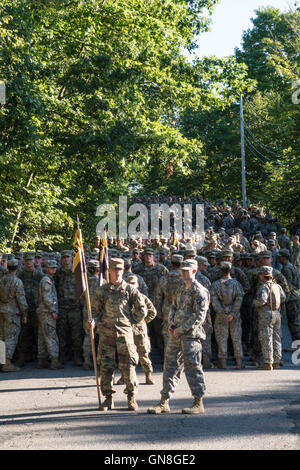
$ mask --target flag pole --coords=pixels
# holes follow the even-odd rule
[[[99,382],[98,371],[96,359],[95,342],[94,333],[94,329],[92,325],[92,323],[89,330],[90,332],[90,336],[92,351],[93,363],[95,376],[96,380],[96,384],[99,406],[99,410],[102,410],[102,406],[101,399]],[[92,322],[91,304],[90,301],[89,288],[87,274],[86,270],[85,268],[83,273],[86,287],[85,292],[85,297],[88,314],[88,321]],[[79,219],[77,215],[77,224],[80,235],[81,237],[81,232]],[[82,250],[81,252],[82,256],[84,256],[84,252]]]

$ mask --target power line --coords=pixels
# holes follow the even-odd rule
[[[264,163],[269,162],[275,164],[283,165],[285,163],[283,162],[275,161],[267,157],[258,150],[251,142],[248,138],[249,137],[245,136],[246,141],[249,146],[258,154],[264,159]]]

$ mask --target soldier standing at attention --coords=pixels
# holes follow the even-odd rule
[[[16,275],[18,270],[19,262],[15,259],[10,259],[8,262],[8,273],[2,276],[0,280],[0,340],[4,341],[6,349],[6,363],[1,367],[2,372],[14,372],[20,369],[12,363],[13,356],[17,345],[18,339],[21,329],[21,323],[27,323],[27,316],[28,306],[25,295],[24,287],[22,282]]]
[[[58,305],[57,294],[55,286],[54,278],[57,268],[57,264],[55,260],[48,260],[45,264],[46,274],[41,280],[39,285],[37,314],[38,320],[38,368],[48,368],[48,358],[50,358],[50,369],[54,370],[63,368],[58,359],[59,355],[59,346],[58,337],[56,331],[56,321],[58,318]]]
[[[227,345],[229,334],[231,336],[236,364],[236,368],[240,369],[244,368],[243,362],[242,337],[241,318],[240,313],[244,292],[240,283],[235,279],[231,278],[231,274],[232,264],[229,262],[221,261],[220,266],[222,278],[214,282],[211,287],[211,302],[216,313],[216,317],[214,325],[216,339],[218,347],[218,356],[219,362],[218,367],[221,369],[226,369],[227,353]]]
[[[75,291],[75,276],[72,271],[73,261],[73,252],[69,250],[64,250],[61,255],[61,260],[62,266],[58,272],[55,279],[58,298],[59,312],[59,316],[57,322],[57,332],[59,340],[60,354],[60,361],[63,363],[67,359],[70,345],[69,343],[71,338],[71,347],[74,359],[74,363],[77,367],[82,365],[81,354],[83,338],[82,315],[80,301],[76,300]]]
[[[268,370],[279,369],[282,355],[281,336],[281,316],[280,309],[286,298],[285,294],[280,285],[273,281],[273,269],[268,266],[262,266],[260,269],[260,280],[262,284],[259,288],[254,303],[258,313],[258,330],[261,347],[264,360],[264,364],[257,368],[261,370]]]
[[[28,319],[27,323],[22,325],[17,347],[18,356],[17,365],[22,366],[28,361],[35,359],[37,348],[38,326],[37,324],[36,307],[37,294],[40,281],[45,274],[40,271],[36,270],[34,265],[35,253],[24,253],[24,269],[17,276],[22,280],[25,292],[26,299],[28,306],[28,310],[27,315]]]
[[[134,342],[132,323],[140,323],[147,316],[147,309],[143,297],[139,291],[127,283],[123,280],[124,266],[124,261],[120,258],[110,258],[109,267],[110,282],[98,288],[95,292],[91,301],[91,308],[93,317],[97,322],[98,326],[101,381],[101,389],[102,393],[106,398],[103,404],[103,409],[113,409],[114,405],[113,400],[113,395],[116,391],[113,387],[113,375],[117,366],[120,369],[126,385],[124,393],[128,395],[128,410],[133,411],[139,408],[134,398],[138,385],[135,368],[138,363],[138,356]],[[88,328],[95,326],[95,320],[86,322]],[[116,353],[118,356],[118,365],[117,363]]]
[[[180,268],[182,277],[184,284],[177,293],[170,311],[169,322],[169,330],[170,338],[166,348],[163,373],[163,387],[161,393],[161,399],[158,405],[152,408],[148,409],[148,413],[153,414],[165,413],[170,411],[169,404],[169,399],[174,392],[184,367],[186,376],[194,401],[191,407],[181,410],[186,414],[197,414],[204,413],[203,398],[205,391],[205,383],[202,365],[202,348],[201,341],[205,336],[203,325],[209,306],[209,293],[195,278],[197,270],[197,260],[184,260]]]

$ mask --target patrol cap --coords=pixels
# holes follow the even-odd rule
[[[24,256],[22,252],[19,251],[14,254],[14,255],[16,259],[23,259]]]
[[[39,252],[36,252],[35,255],[35,257],[39,258],[43,258],[43,253]]]
[[[35,256],[35,253],[33,252],[26,252],[24,255],[24,260],[34,260]]]
[[[124,269],[124,260],[121,258],[113,257],[115,258],[111,258],[109,262],[109,267],[112,269]]]
[[[169,248],[167,247],[162,247],[161,249],[160,247],[159,253],[161,254],[165,254],[167,257],[169,254]]]
[[[180,269],[183,270],[188,270],[193,269],[197,270],[198,267],[197,262],[196,260],[188,259],[182,262]]]
[[[262,266],[260,269],[260,274],[262,274],[266,276],[272,276],[273,271],[272,267],[266,266]]]
[[[19,266],[19,262],[18,259],[14,258],[12,258],[8,260],[7,266],[10,267],[17,267]]]
[[[154,250],[151,248],[145,248],[144,252],[143,250],[143,255],[148,254],[154,255]]]
[[[278,255],[281,256],[289,258],[290,256],[290,252],[286,249],[282,248],[284,249],[280,249]]]
[[[171,257],[171,262],[180,263],[184,262],[183,261],[183,256],[178,254],[173,254]]]
[[[257,237],[261,237],[262,239],[262,233],[260,231],[256,231],[258,232],[255,232],[255,236]]]
[[[72,250],[64,250],[61,252],[61,256],[62,258],[66,256],[72,257],[73,255],[73,254]]]
[[[221,261],[220,266],[221,270],[230,270],[232,267],[232,263],[227,261]]]
[[[210,265],[206,257],[202,256],[197,256],[197,258],[196,259],[198,263],[206,265],[206,266],[210,266]]]
[[[196,256],[196,251],[193,249],[186,249],[185,252],[185,256]]]
[[[128,283],[132,282],[136,282],[134,283],[138,282],[138,279],[136,275],[133,274],[131,275],[127,277],[126,277],[125,281]]]
[[[267,244],[271,246],[275,246],[276,244],[275,240],[269,239],[271,240],[268,240]]]
[[[272,236],[270,235],[275,236],[276,236],[276,232],[270,232],[270,234],[268,235]]]
[[[260,258],[271,258],[272,256],[272,252],[268,250],[263,250],[265,251],[261,251],[258,256]]]
[[[222,257],[233,256],[233,251],[228,249],[223,250],[221,251],[221,255]]]
[[[141,253],[139,252],[141,251],[137,248],[133,248],[132,253],[137,254]]]
[[[8,260],[8,254],[6,253],[2,253],[2,260]]]
[[[51,268],[57,268],[58,266],[56,260],[52,259],[50,259],[45,262],[45,266]]]
[[[124,263],[124,268],[129,268],[132,264],[132,260],[130,258],[126,257],[124,259],[123,257]]]
[[[88,267],[99,268],[100,265],[99,260],[94,259],[90,259],[87,264]]]

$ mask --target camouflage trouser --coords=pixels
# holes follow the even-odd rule
[[[50,359],[58,359],[59,353],[59,346],[58,337],[56,331],[56,322],[48,312],[39,312],[38,317],[38,359],[46,359],[50,356]]]
[[[100,360],[101,383],[100,383],[103,396],[107,396],[116,392],[113,386],[113,377],[115,369],[118,367],[124,379],[126,386],[124,393],[129,394],[133,393],[137,390],[138,384],[135,369],[138,362],[138,356],[134,342],[133,333],[132,329],[129,330],[121,336],[114,331],[105,329],[100,325],[98,330],[99,338],[98,352]],[[118,364],[117,361],[117,357],[118,355]]]
[[[141,322],[141,323],[133,325],[134,342],[139,356],[139,360],[144,373],[154,372],[153,371],[152,363],[149,357],[149,354],[151,350],[150,342],[147,329],[147,326],[145,322]]]
[[[281,316],[280,312],[260,312],[258,315],[258,326],[259,338],[261,346],[263,357],[265,363],[280,363],[282,355],[281,334]]]
[[[163,320],[162,330],[162,334],[164,343],[164,353],[165,353],[170,336],[169,332],[168,331],[168,325],[169,325],[168,321]]]
[[[73,352],[80,352],[82,347],[83,337],[82,316],[81,311],[79,307],[75,307],[71,308],[59,307],[59,316],[57,322],[57,333],[59,341],[59,347],[61,355],[67,355],[70,347]]]
[[[242,332],[242,344],[246,346],[248,349],[250,346],[251,335],[252,317],[252,304],[253,300],[252,298],[252,294],[246,293],[243,299],[241,310]]]
[[[163,357],[164,353],[164,341],[162,333],[162,321],[160,318],[156,317],[148,324],[148,331],[152,346],[158,348],[162,357]]]
[[[242,334],[241,321],[240,316],[235,317],[232,321],[227,323],[223,315],[217,314],[214,326],[215,331],[215,335],[218,346],[218,359],[227,359],[228,339],[230,335],[232,341],[235,359],[239,359],[243,357],[242,340]]]
[[[206,357],[210,360],[212,357],[212,336],[213,328],[210,313],[208,310],[207,314],[203,327],[204,330],[206,335],[206,338],[201,340],[202,346],[202,352],[203,356],[208,356]]]
[[[187,381],[193,396],[201,398],[204,394],[205,390],[205,383],[202,365],[202,347],[200,338],[193,338],[182,335],[179,339],[175,339],[171,334],[170,336],[165,355],[163,374],[163,387],[161,391],[162,397],[169,398],[173,394],[182,374],[183,369],[184,369]]]
[[[261,355],[261,347],[259,338],[258,321],[258,311],[254,308],[253,307],[252,313],[251,334],[251,340],[252,354],[254,358],[258,359]]]
[[[286,312],[288,323],[288,327],[292,338],[292,342],[300,339],[300,300],[291,300],[287,302],[286,303]]]
[[[18,339],[21,329],[21,318],[19,314],[15,314],[1,313],[0,311],[0,340],[5,341],[6,355],[6,359],[12,360],[17,345]]]
[[[22,324],[17,346],[17,351],[19,355],[24,356],[29,359],[32,357],[33,351],[33,347],[36,351],[38,339],[38,322],[37,318],[36,311],[29,310],[27,314],[27,324]]]

